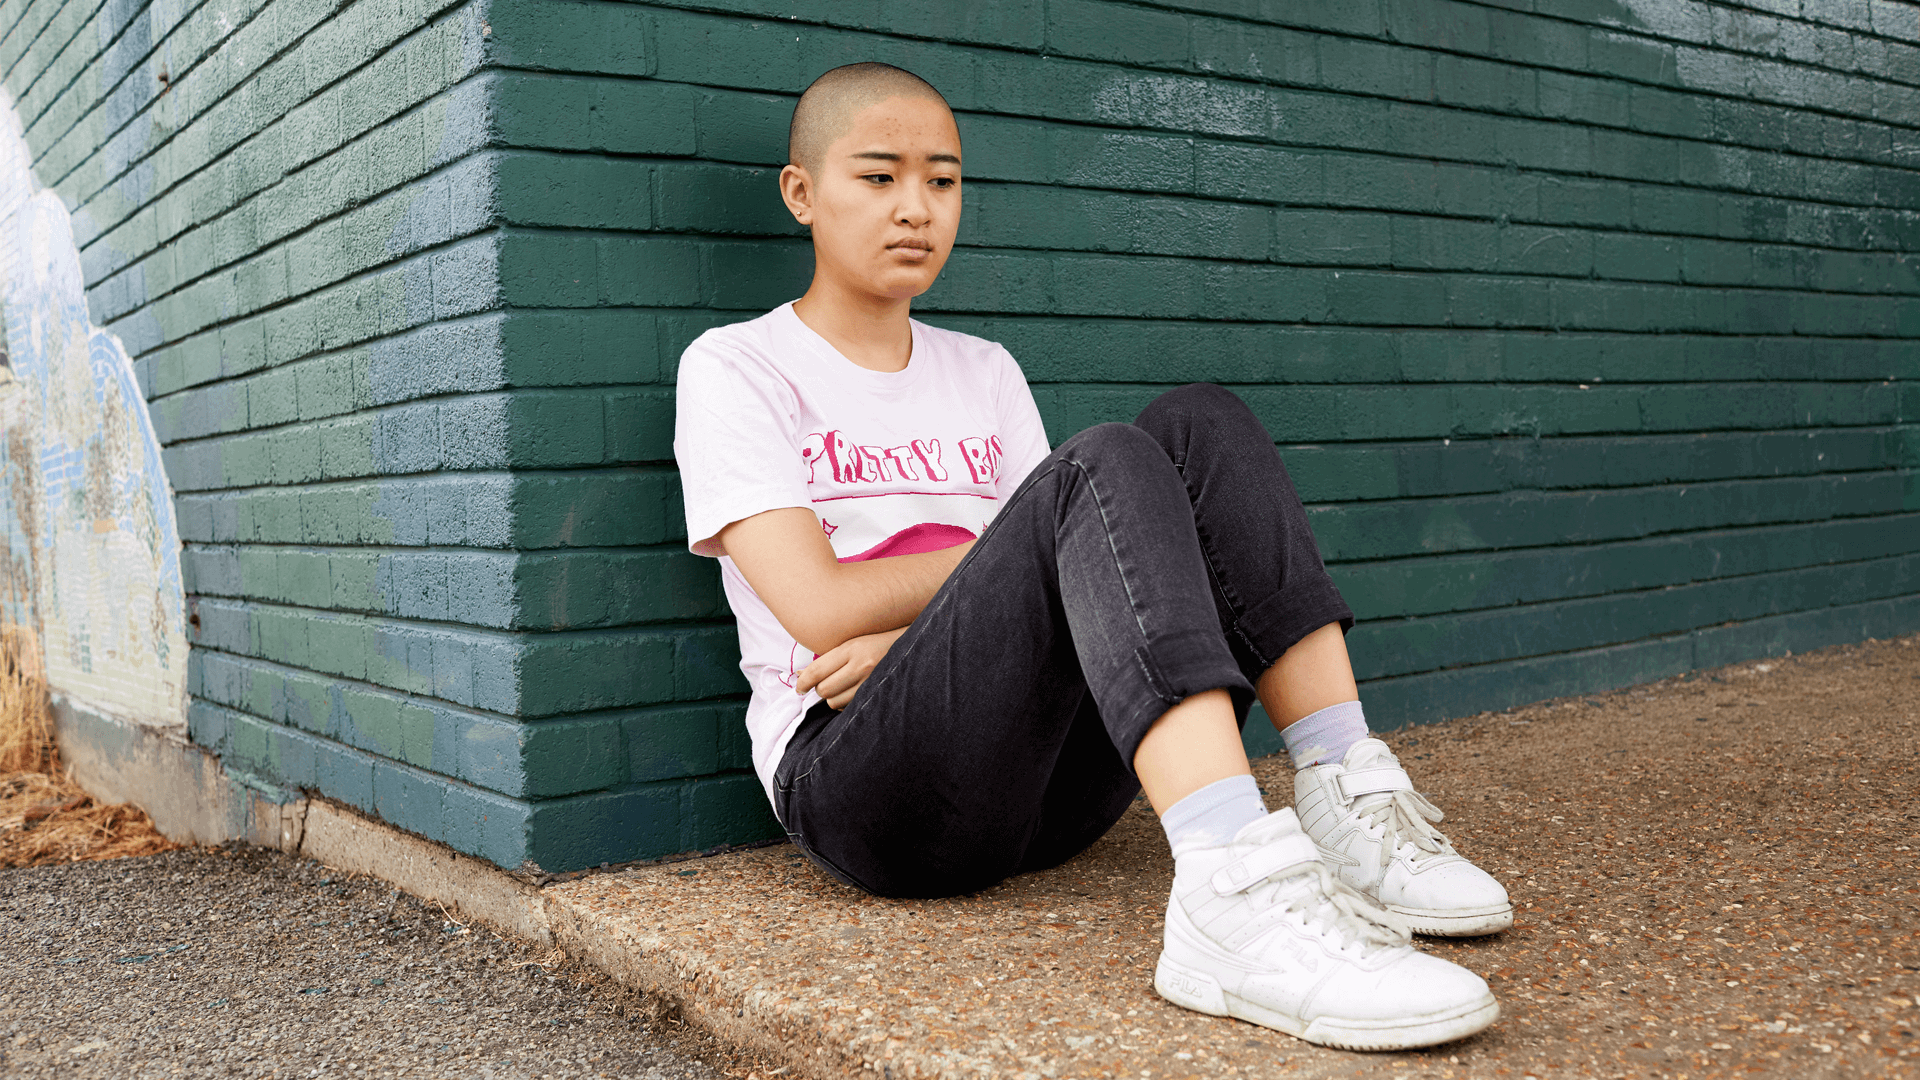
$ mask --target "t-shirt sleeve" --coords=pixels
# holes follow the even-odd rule
[[[713,340],[710,333],[695,341],[682,356],[677,380],[674,449],[681,476],[689,547],[695,554],[717,557],[725,554],[715,535],[727,525],[767,510],[792,506],[811,507],[803,462],[798,451],[797,424],[798,404],[791,387],[776,372],[733,347]]]
[[[1011,496],[1028,474],[1048,456],[1051,451],[1040,415],[1021,368],[1009,352],[1002,348],[1000,370],[996,390],[1002,457],[995,492],[1002,501]]]

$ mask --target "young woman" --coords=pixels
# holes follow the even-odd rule
[[[1000,345],[911,320],[910,301],[933,283],[952,247],[960,217],[961,145],[952,114],[933,87],[897,67],[859,63],[823,74],[798,102],[780,192],[797,220],[810,227],[817,269],[806,295],[762,317],[703,334],[680,361],[676,442],[692,551],[720,558],[753,694],[748,713],[755,767],[788,834],[827,873],[856,888],[896,898],[956,895],[1068,859],[1104,834],[1143,787],[1166,830],[1176,863],[1155,987],[1172,1002],[1349,1048],[1405,1048],[1458,1038],[1490,1025],[1499,1009],[1480,977],[1411,948],[1408,932],[1491,933],[1512,923],[1506,892],[1429,826],[1437,818],[1383,742],[1369,737],[1343,642],[1353,618],[1325,571],[1303,509],[1266,430],[1233,393],[1199,383],[1163,394],[1131,424],[1100,424],[1050,449],[1020,368]],[[1239,731],[1256,696],[1281,729],[1299,770],[1294,809],[1268,812],[1250,774]]]

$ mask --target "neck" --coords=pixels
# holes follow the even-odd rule
[[[912,299],[883,297],[849,289],[816,273],[808,290],[794,305],[794,311],[808,327],[820,335],[857,366],[880,372],[902,372],[909,364],[912,342],[909,320]]]

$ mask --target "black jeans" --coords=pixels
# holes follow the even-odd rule
[[[1170,706],[1198,692],[1224,687],[1244,725],[1258,675],[1303,636],[1331,622],[1350,628],[1353,616],[1325,571],[1304,510],[1267,432],[1239,398],[1216,385],[1196,384],[1165,393],[1131,424],[1102,424],[1071,437],[1032,472],[843,711],[818,703],[803,719],[775,772],[775,809],[795,843],[837,879],[884,897],[935,897],[976,891],[1016,873],[1057,865],[1090,845],[1116,822],[1140,789],[1131,760],[1146,731]]]

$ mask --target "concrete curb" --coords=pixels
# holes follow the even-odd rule
[[[190,844],[215,844],[238,840],[312,858],[332,868],[373,876],[446,909],[450,914],[550,948],[555,946],[627,985],[671,1003],[685,1020],[702,1025],[726,1041],[758,1050],[790,1066],[793,1075],[827,1078],[860,1068],[819,1045],[800,1046],[775,1034],[763,1021],[780,1026],[778,1016],[763,1017],[749,995],[662,942],[659,948],[641,947],[589,909],[566,903],[491,863],[407,833],[326,800],[298,797],[282,802],[225,773],[217,756],[170,731],[149,728],[108,716],[68,697],[57,696],[54,702],[56,739],[76,783],[102,803],[130,802],[144,809],[167,838]]]

